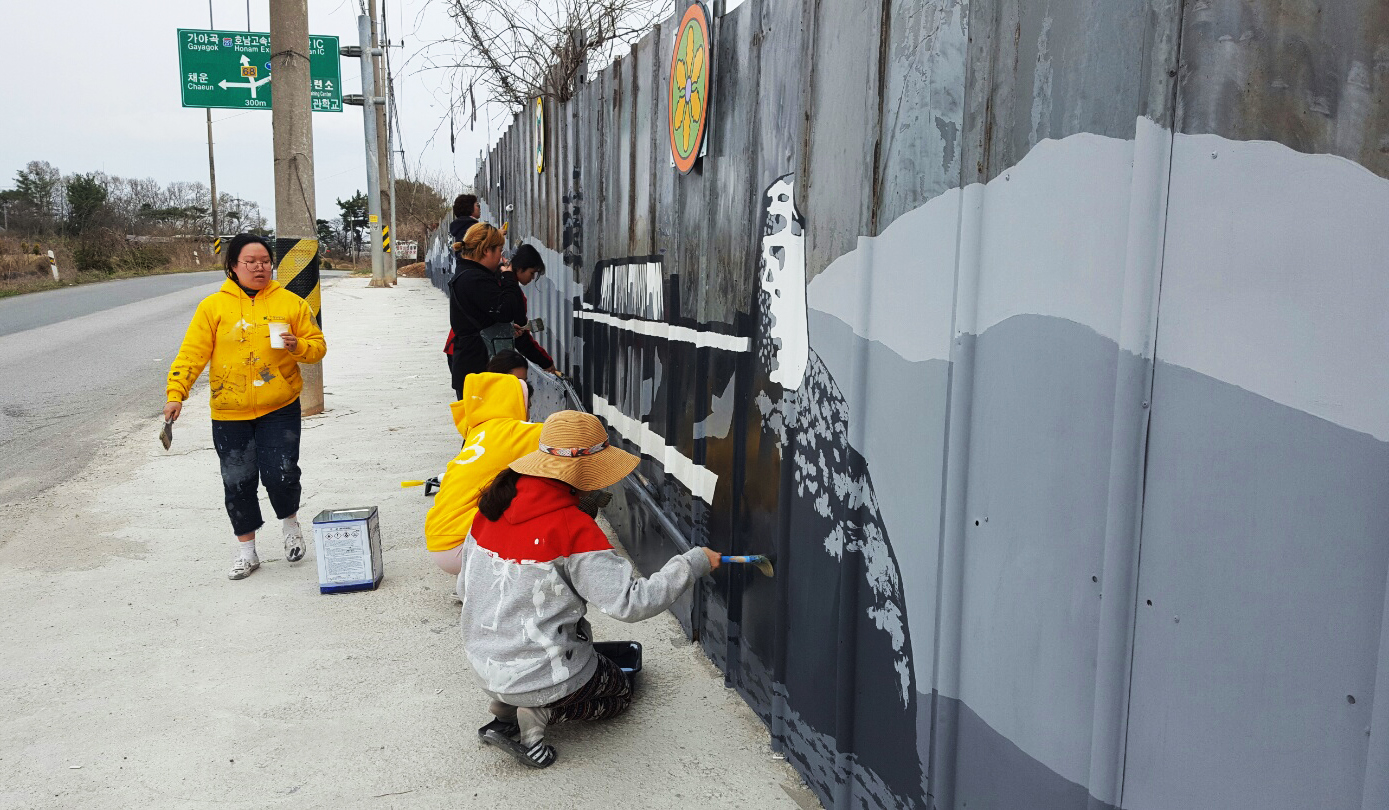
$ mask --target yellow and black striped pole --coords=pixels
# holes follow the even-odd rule
[[[382,231],[382,242],[383,252],[387,254],[391,254],[391,247],[392,243],[389,226],[383,224]]]
[[[283,286],[308,302],[318,323],[322,328],[321,291],[319,272],[318,239],[276,238],[276,251],[278,255],[277,280]]]
[[[319,244],[317,239],[276,238],[274,242],[277,261],[276,279],[282,286],[304,299],[309,305],[316,321],[321,329],[323,321],[321,309],[321,291],[319,273]],[[300,364],[302,387],[300,398],[302,412],[307,415],[322,413],[324,406],[324,384],[321,364]]]
[[[216,237],[213,241],[213,251],[215,255],[220,255],[222,247],[223,241],[220,237]]]

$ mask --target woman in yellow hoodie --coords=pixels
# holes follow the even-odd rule
[[[527,411],[526,382],[510,373],[479,372],[467,375],[464,381],[462,398],[451,405],[456,426],[464,438],[464,447],[449,466],[426,518],[425,531],[427,548],[436,564],[455,577],[460,571],[462,547],[477,513],[479,495],[498,473],[515,460],[537,449],[542,424],[526,422]],[[517,355],[522,369],[525,361]]]
[[[271,255],[267,242],[253,235],[243,233],[231,239],[225,254],[226,282],[198,305],[167,379],[166,421],[176,420],[195,380],[209,366],[213,441],[219,457],[227,510],[238,541],[238,555],[228,575],[231,580],[243,579],[260,566],[254,536],[263,523],[258,497],[258,479],[263,481],[277,517],[281,519],[287,560],[294,563],[304,556],[305,542],[297,520],[301,492],[298,462],[301,428],[299,396],[302,386],[298,363],[318,363],[326,352],[326,341],[306,301],[273,281]],[[272,331],[284,333],[279,340],[272,338]]]

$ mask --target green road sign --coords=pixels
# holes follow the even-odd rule
[[[271,109],[270,38],[269,33],[178,29],[182,107],[245,109]],[[342,94],[338,37],[310,35],[311,110],[342,112]]]

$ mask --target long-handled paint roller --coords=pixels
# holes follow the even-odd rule
[[[731,563],[750,564],[757,568],[758,571],[768,577],[774,577],[774,569],[771,560],[767,557],[763,555],[723,555],[720,559],[723,564]]]
[[[400,482],[401,488],[407,488],[419,486],[425,486],[425,496],[431,495],[433,491],[439,489],[443,475],[425,480],[409,480]]]

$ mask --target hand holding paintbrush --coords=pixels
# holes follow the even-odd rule
[[[768,577],[774,576],[774,570],[771,560],[767,557],[763,555],[742,555],[734,556],[726,555],[721,557],[721,562],[727,563],[748,564],[753,565],[760,572]]]

